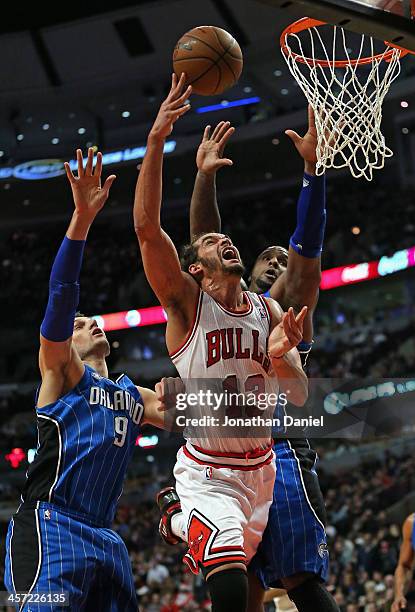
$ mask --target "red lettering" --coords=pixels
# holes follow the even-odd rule
[[[214,330],[206,333],[207,347],[207,367],[209,367],[220,361],[221,355],[220,346],[221,334],[220,330]]]
[[[241,328],[237,328],[235,329],[236,337],[236,352],[235,357],[238,359],[248,359],[250,356],[250,352],[249,348],[242,349],[242,337],[243,329]]]
[[[259,334],[258,330],[252,330],[253,340],[253,344],[252,359],[256,361],[262,365],[264,359],[264,355],[263,353],[259,351]]]
[[[234,357],[234,351],[233,332],[234,332],[233,328],[229,328],[220,330],[221,335],[221,339],[222,347],[221,345],[222,355],[222,359],[226,360]]]

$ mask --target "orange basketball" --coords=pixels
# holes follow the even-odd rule
[[[233,36],[223,29],[215,26],[199,26],[184,34],[177,43],[173,55],[173,68],[178,78],[183,71],[187,76],[187,85],[191,84],[195,93],[206,96],[219,94],[231,87],[238,81],[243,67],[243,59],[240,46]]]

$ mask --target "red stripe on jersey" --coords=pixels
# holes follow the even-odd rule
[[[241,317],[246,316],[252,313],[253,307],[253,305],[248,293],[249,292],[243,292],[244,299],[246,295],[246,302],[249,307],[248,310],[244,311],[239,311],[231,310],[227,309],[211,296],[210,296],[215,302],[219,307],[222,310],[227,314],[234,317]]]
[[[207,566],[223,564],[231,562],[241,562],[246,564],[246,556],[245,554],[241,555],[237,556],[238,555],[228,556],[221,556],[214,559],[210,559],[209,561],[202,561],[201,563],[202,565],[207,567]]]
[[[201,309],[203,297],[203,290],[198,290],[200,291],[198,300],[197,301],[193,320],[192,325],[183,343],[174,351],[169,353],[170,359],[174,359],[181,355],[190,343],[195,333],[200,319]]]
[[[247,459],[251,458],[254,459],[265,455],[272,449],[272,445],[271,445],[264,449],[256,449],[249,451],[245,453],[235,453],[237,452],[230,453],[222,452],[218,451],[206,450],[193,444],[193,448],[199,452],[203,453],[210,456],[217,457],[224,457],[238,459]]]
[[[268,299],[265,298],[261,295],[259,295],[260,300],[264,303],[267,310],[269,321],[270,330],[271,332],[272,320],[272,312],[268,302]]]
[[[253,471],[261,468],[271,463],[273,456],[274,455],[270,454],[269,458],[262,462],[258,464],[247,466],[235,464],[226,464],[209,462],[204,460],[200,460],[191,454],[184,445],[183,451],[186,456],[194,461],[200,465],[203,465],[216,468],[223,468],[236,470],[243,471]]]

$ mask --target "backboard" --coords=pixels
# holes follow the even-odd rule
[[[386,40],[415,52],[415,0],[257,0],[279,8],[293,15],[293,20],[300,17],[312,17],[353,31],[371,36],[380,40]]]

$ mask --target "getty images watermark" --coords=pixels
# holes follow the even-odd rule
[[[191,437],[201,438],[222,437],[269,437],[271,432],[273,437],[296,438],[338,438],[352,440],[370,440],[382,437],[415,436],[415,378],[381,378],[375,377],[344,379],[321,378],[309,380],[309,395],[305,406],[299,407],[290,402],[290,389],[295,389],[295,381],[284,381],[284,387],[277,388],[260,376],[251,376],[242,380],[230,374],[226,379],[189,379],[169,378],[166,387],[165,429]]]
[[[317,418],[311,416],[301,417],[295,417],[285,412],[285,408],[289,402],[287,393],[267,393],[249,392],[241,393],[225,391],[217,392],[208,389],[185,393],[177,393],[175,405],[176,410],[187,414],[176,414],[175,422],[178,427],[236,427],[257,428],[318,427],[324,426],[324,414]],[[278,407],[280,414],[275,414],[275,407]]]

